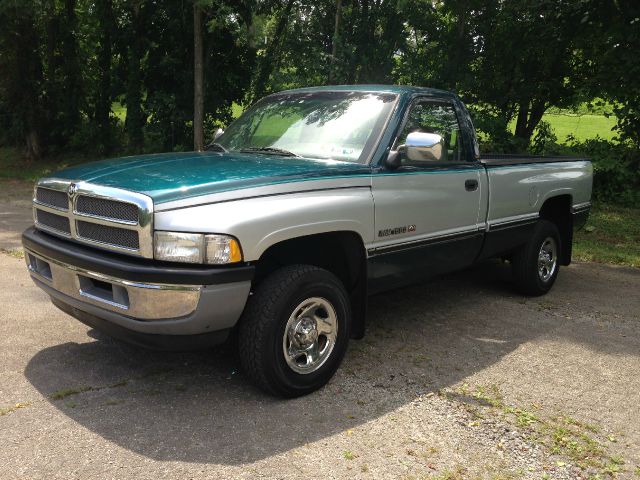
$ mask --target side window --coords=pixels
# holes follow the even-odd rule
[[[396,142],[395,148],[405,144],[408,135],[413,132],[434,133],[442,137],[445,148],[443,152],[443,161],[460,161],[462,153],[462,143],[459,123],[453,105],[449,104],[432,102],[420,102],[412,105],[409,112],[406,123],[401,133]]]

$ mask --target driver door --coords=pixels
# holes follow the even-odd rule
[[[410,132],[420,132],[436,134],[442,137],[443,148],[437,158],[416,159],[415,155],[403,154],[400,166],[396,170],[383,169],[373,175],[372,186],[375,208],[375,240],[369,247],[370,289],[375,292],[411,283],[435,274],[451,271],[470,265],[475,259],[481,247],[482,237],[479,220],[481,196],[481,165],[475,160],[466,158],[458,117],[453,103],[425,98],[413,100],[393,147],[400,150]]]

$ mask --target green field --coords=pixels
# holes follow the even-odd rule
[[[640,208],[629,208],[600,204],[596,204],[592,210],[591,214],[586,226],[575,235],[574,242],[573,259],[585,261],[591,261],[636,267],[640,267]]]
[[[565,143],[567,136],[571,134],[579,141],[596,138],[598,136],[603,139],[610,140],[614,137],[614,133],[612,129],[616,124],[615,116],[607,118],[603,115],[591,114],[585,114],[581,115],[560,113],[561,114],[547,114],[543,116],[543,120],[548,122],[551,126],[558,139],[559,143]]]
[[[608,118],[600,114],[549,113],[543,115],[543,120],[549,123],[558,139],[558,143],[563,144],[567,142],[567,136],[572,135],[577,141],[583,141],[599,137],[605,140],[612,140],[615,135],[612,129],[616,124],[616,118],[612,116]],[[511,132],[515,131],[515,120],[510,123]]]

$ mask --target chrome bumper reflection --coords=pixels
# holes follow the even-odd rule
[[[33,278],[64,294],[81,301],[140,320],[152,320],[173,319],[186,316],[194,312],[199,302],[202,287],[194,285],[175,285],[143,283],[119,279],[87,270],[44,257],[25,248],[25,257],[28,269]]]

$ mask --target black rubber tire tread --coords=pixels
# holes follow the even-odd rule
[[[537,222],[533,233],[528,242],[515,252],[512,259],[512,272],[515,285],[522,294],[529,296],[540,296],[546,294],[552,287],[557,277],[560,267],[560,260],[562,253],[562,246],[559,231],[555,224],[545,219],[542,219]],[[558,250],[556,254],[558,261],[555,272],[551,278],[545,283],[539,278],[537,269],[538,253],[543,241],[548,237],[554,237]]]
[[[350,311],[348,296],[340,280],[328,271],[311,265],[290,265],[278,269],[261,282],[250,297],[243,313],[239,326],[238,350],[241,365],[245,373],[255,385],[271,395],[292,398],[307,394],[319,388],[326,383],[337,369],[344,355],[349,337]],[[341,349],[339,349],[338,340],[330,358],[317,372],[320,372],[327,367],[332,371],[325,372],[324,379],[307,388],[292,388],[274,379],[274,358],[269,358],[270,350],[264,346],[269,343],[267,339],[274,329],[278,329],[282,320],[283,310],[288,304],[287,300],[292,297],[300,286],[311,276],[322,278],[334,285],[344,299],[346,316],[342,331],[338,330],[339,337],[347,336]],[[333,369],[329,364],[332,359]]]

